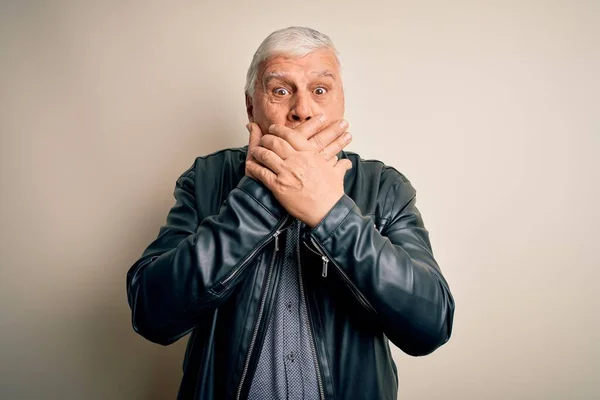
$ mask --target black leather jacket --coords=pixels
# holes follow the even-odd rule
[[[246,152],[245,148],[224,150],[196,160],[194,165],[178,179],[174,193],[176,201],[158,235],[128,272],[127,288],[134,330],[151,341],[167,346],[191,331],[183,365],[184,372],[179,393],[181,399],[245,399],[258,359],[279,275],[281,256],[278,239],[293,220],[264,185],[244,175]],[[416,356],[429,354],[450,339],[455,302],[433,256],[427,232],[415,204],[415,190],[403,175],[377,161],[364,161],[356,154],[341,152],[340,156],[351,160],[354,166],[345,176],[345,194],[320,224],[302,238],[299,255],[302,267],[301,291],[308,308],[312,347],[322,399],[397,399],[397,371],[390,352],[388,339],[406,353]]]

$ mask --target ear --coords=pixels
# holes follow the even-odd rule
[[[253,111],[253,103],[252,96],[251,98],[247,92],[245,94],[245,100],[247,113],[249,122],[254,122]]]

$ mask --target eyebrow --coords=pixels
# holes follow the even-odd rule
[[[263,85],[267,85],[271,80],[279,78],[283,78],[285,79],[287,74],[284,72],[277,71],[274,71],[266,73],[263,77]]]
[[[280,71],[273,71],[265,73],[263,77],[263,85],[267,85],[271,80],[280,78],[285,79],[287,78],[287,73]],[[321,71],[315,71],[311,72],[311,75],[316,76],[320,78],[328,77],[336,81],[335,75],[331,71],[327,70],[323,70]]]
[[[336,78],[334,74],[331,71],[327,70],[323,70],[321,71],[316,71],[311,73],[311,75],[318,75],[316,76],[320,78],[324,77],[328,77],[334,80],[336,80]]]

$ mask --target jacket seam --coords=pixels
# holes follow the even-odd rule
[[[242,148],[228,148],[216,151],[212,153],[202,156],[197,157],[197,159],[201,159],[205,160],[214,156],[221,155],[219,154],[230,152],[234,152],[245,153],[242,146]]]
[[[341,203],[343,199],[346,194],[344,194],[334,205],[327,213],[322,219],[312,230],[313,232],[319,229],[325,222],[325,221],[327,218],[333,211],[337,205]]]
[[[392,213],[394,209],[394,206],[396,202],[395,198],[390,208],[390,217],[386,222],[382,230],[388,228],[390,223],[394,220]],[[407,183],[408,182],[403,182],[399,184],[395,184],[391,186],[386,195],[386,203],[390,192],[392,189],[396,190]],[[416,193],[412,196],[399,208],[398,213],[400,214],[416,196]]]
[[[349,217],[352,212],[354,212],[355,208],[357,208],[356,204],[355,206],[353,206],[345,216],[341,222],[331,231],[323,241],[323,243],[324,243],[330,239],[339,228]]]
[[[388,200],[390,193],[393,189],[395,186],[395,184],[392,184],[388,189],[385,195],[384,202],[384,206],[385,206]],[[382,227],[385,228],[386,228],[388,223],[392,220],[392,215],[393,207],[394,203],[392,203],[389,213],[390,214],[390,218],[387,218],[386,224]],[[385,209],[384,212],[387,212]]]
[[[403,183],[409,182],[408,178],[396,168],[390,165],[385,164],[383,161],[375,159],[363,159],[359,154],[354,152],[349,151],[344,153],[348,156],[354,156],[358,158],[357,162],[362,163],[378,164],[382,166],[382,171],[393,171],[397,173],[401,178]]]

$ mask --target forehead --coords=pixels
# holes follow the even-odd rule
[[[334,52],[329,49],[319,49],[301,57],[295,57],[283,54],[274,56],[266,60],[262,69],[262,77],[268,77],[298,74],[307,75],[323,75],[324,72],[331,74],[334,79],[339,79],[339,65]]]

